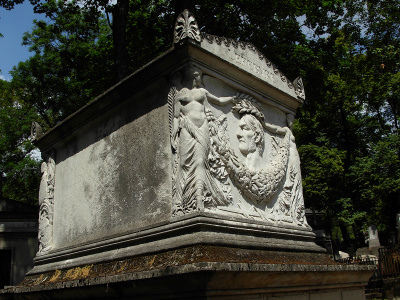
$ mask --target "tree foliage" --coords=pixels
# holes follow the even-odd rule
[[[336,27],[325,37],[320,37],[314,41],[321,48],[315,70],[321,70],[318,89],[314,91],[312,87],[305,105],[299,111],[297,129],[303,168],[306,200],[308,204],[325,212],[329,223],[341,225],[341,234],[350,237],[346,229],[353,231],[354,236],[371,224],[376,224],[387,239],[389,232],[396,232],[395,214],[400,211],[399,178],[399,113],[398,107],[400,103],[399,90],[399,17],[397,3],[388,1],[361,1],[344,2],[345,11],[342,16],[340,26]],[[330,172],[324,180],[326,171],[324,166],[332,160],[329,152],[322,156],[318,155],[325,147],[343,154],[334,161],[342,164],[343,170],[335,174],[336,178],[327,189],[318,190],[321,184],[330,180]],[[306,71],[306,89],[310,90],[311,83],[308,77],[311,73]],[[310,147],[320,148],[314,150],[314,157],[310,156]],[[320,169],[309,169],[317,163]],[[319,200],[314,194],[317,189]],[[310,186],[309,180],[314,180]]]
[[[8,82],[0,80],[0,185],[2,193],[0,197],[26,202],[33,203],[37,202],[37,188],[40,176],[39,163],[31,154],[34,147],[29,139],[31,122],[36,119],[35,111],[24,104],[23,100],[15,95]]]
[[[24,62],[20,62],[18,66],[11,73],[13,77],[12,85],[17,93],[23,93],[24,101],[36,110],[42,119],[45,129],[53,127],[58,122],[81,107],[113,84],[112,75],[110,75],[112,67],[111,56],[111,47],[109,39],[109,29],[104,19],[92,19],[91,12],[78,7],[75,2],[50,1],[45,4],[50,21],[35,21],[32,31],[24,35],[23,44],[29,46],[34,55]]]

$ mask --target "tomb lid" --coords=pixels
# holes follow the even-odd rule
[[[249,73],[269,85],[296,99],[301,105],[305,99],[305,95],[303,83],[301,77],[297,78],[292,82],[269,60],[251,43],[239,41],[231,38],[221,37],[201,32],[194,16],[190,11],[185,10],[178,16],[174,30],[174,45],[181,45],[187,42],[199,45],[201,48],[210,52],[222,59]]]

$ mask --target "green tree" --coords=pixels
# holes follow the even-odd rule
[[[63,1],[50,1],[46,3],[47,9],[52,11],[49,22],[41,21],[34,21],[34,26],[31,32],[24,35],[23,44],[29,46],[34,55],[24,62],[20,62],[18,66],[11,71],[13,77],[12,84],[14,90],[21,94],[26,104],[33,108],[41,118],[41,123],[45,130],[54,126],[66,116],[74,112],[103,91],[111,86],[113,82],[111,73],[112,63],[111,57],[110,32],[105,20],[101,18],[94,22],[86,16],[92,13],[88,11],[77,7],[75,2],[64,3]]]
[[[359,233],[374,222],[380,230],[395,231],[395,215],[399,210],[399,196],[396,184],[399,179],[398,168],[398,120],[399,95],[398,91],[399,65],[399,19],[395,2],[385,1],[353,1],[346,3],[341,25],[331,30],[327,36],[318,37],[309,45],[316,51],[312,44],[318,45],[319,53],[312,70],[305,71],[305,82],[308,99],[298,114],[297,134],[304,173],[305,195],[310,195],[324,183],[325,161],[309,155],[308,147],[316,147],[315,153],[319,153],[326,148],[335,149],[343,153],[343,173],[338,175],[339,189],[332,193],[328,190],[320,195],[322,203],[332,203],[331,207],[318,207],[318,199],[306,197],[306,203],[323,209],[331,224],[335,224],[341,228],[341,234],[345,240],[363,238]],[[308,184],[308,176],[318,179],[312,185]],[[309,76],[316,73],[320,76],[320,80]],[[321,168],[309,169],[316,164]],[[310,82],[310,78],[318,81]],[[328,187],[334,188],[335,184]],[[318,87],[314,89],[316,82]]]
[[[35,111],[24,105],[23,100],[17,97],[7,81],[0,80],[0,197],[31,203],[37,203],[37,187],[39,183],[40,177],[39,161],[31,155],[34,148],[29,139],[31,122],[36,119]]]

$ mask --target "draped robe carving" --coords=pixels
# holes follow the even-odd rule
[[[227,205],[231,200],[231,196],[228,189],[223,187],[226,183],[222,177],[211,173],[216,170],[210,167],[209,159],[211,142],[210,135],[209,122],[214,122],[214,119],[208,107],[208,100],[212,101],[221,105],[232,100],[234,97],[217,97],[211,94],[205,89],[199,87],[201,83],[201,73],[197,71],[193,74],[194,80],[192,89],[184,88],[178,91],[175,87],[171,88],[169,96],[170,105],[171,131],[171,145],[175,152],[174,159],[173,197],[174,201],[173,214],[178,215],[198,210],[202,210],[206,207],[216,207],[220,205]]]
[[[54,196],[55,174],[55,164],[54,160],[50,157],[47,163],[43,162],[41,167],[42,175],[39,192],[39,204],[40,208],[39,215],[39,230],[38,234],[39,246],[39,252],[44,252],[49,250],[52,248],[53,236],[53,214]]]

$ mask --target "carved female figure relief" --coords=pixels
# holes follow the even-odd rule
[[[294,137],[291,130],[293,126],[294,118],[294,114],[287,114],[286,117],[288,128],[290,132],[290,154],[286,177],[283,189],[278,199],[278,205],[276,208],[277,215],[281,215],[281,221],[294,222],[298,225],[308,227],[305,217],[305,211],[303,193],[301,172],[300,165],[300,158],[297,149]]]
[[[169,101],[173,103],[173,119],[171,131],[171,143],[175,153],[173,187],[174,208],[173,215],[183,214],[191,211],[204,210],[204,207],[215,207],[219,205],[227,205],[231,200],[226,189],[223,189],[220,184],[212,174],[212,169],[210,166],[209,159],[211,142],[210,135],[210,124],[214,119],[208,107],[208,101],[221,105],[232,101],[235,97],[216,97],[201,87],[201,70],[192,68],[193,84],[191,89],[184,87],[178,91],[172,87],[169,97]]]
[[[39,244],[39,253],[47,251],[52,248],[53,234],[53,210],[54,200],[55,168],[55,164],[54,160],[50,157],[47,163],[43,162],[41,167],[42,177],[40,185],[39,194],[39,204],[40,208],[39,215],[39,230],[38,234]]]

